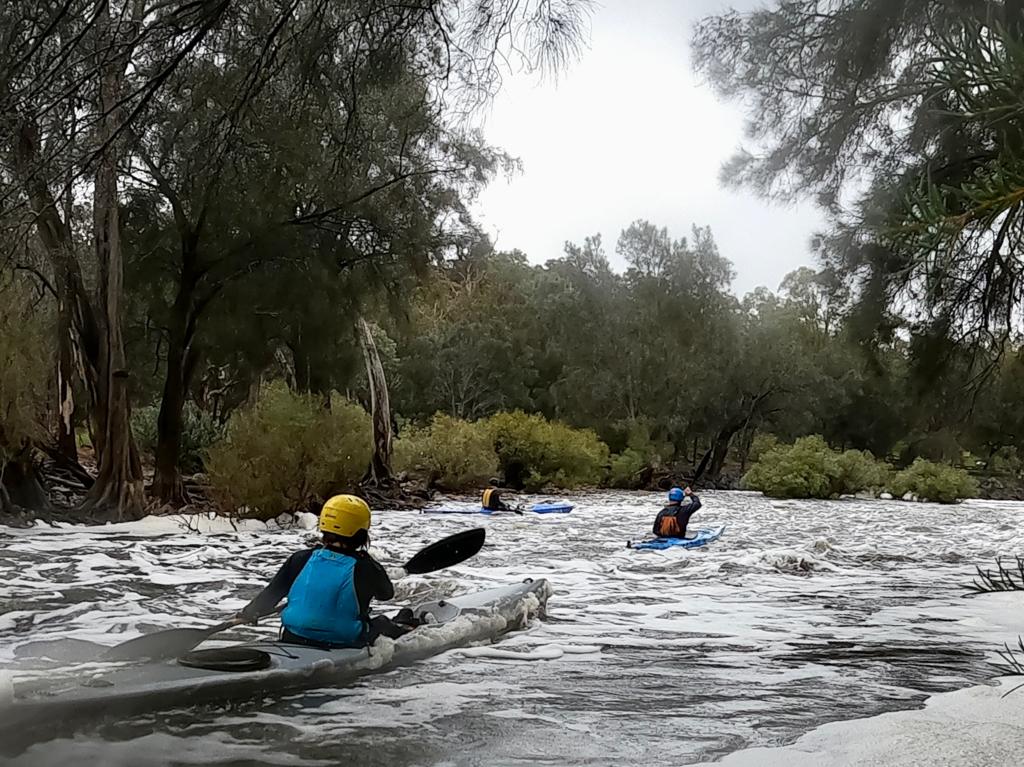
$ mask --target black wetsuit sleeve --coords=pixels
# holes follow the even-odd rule
[[[242,614],[253,619],[272,613],[279,602],[286,597],[292,585],[304,567],[315,550],[311,548],[297,552],[289,557],[262,592],[242,610]]]
[[[691,503],[681,509],[677,515],[677,519],[679,523],[681,537],[685,537],[689,523],[694,513],[698,511],[702,505],[700,500],[696,495],[690,494]]]
[[[395,594],[394,587],[386,571],[383,566],[367,554],[362,554],[357,559],[354,571],[354,582],[357,599],[360,607],[360,612],[364,615],[368,614],[371,600],[376,599],[382,601],[393,599]]]

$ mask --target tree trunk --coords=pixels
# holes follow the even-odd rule
[[[74,418],[75,410],[73,383],[75,368],[74,349],[75,343],[71,312],[65,300],[61,299],[58,305],[58,351],[57,370],[58,418],[56,438],[56,450],[65,458],[77,463],[78,457]]]
[[[754,429],[749,428],[745,429],[741,437],[740,458],[740,475],[746,474],[747,465],[749,460],[749,456],[755,431]]]
[[[181,375],[182,363],[175,362],[176,371],[171,371],[172,362],[169,357],[167,374],[157,424],[158,436],[155,454],[155,468],[151,494],[163,503],[178,508],[188,504],[190,500],[185,490],[179,466],[180,449],[184,426],[185,385]]]
[[[53,269],[56,290],[58,294],[58,370],[61,380],[59,403],[62,421],[68,422],[64,414],[69,406],[73,407],[70,387],[77,362],[89,397],[91,419],[96,419],[105,408],[99,400],[99,376],[98,359],[101,342],[97,318],[84,283],[81,267],[76,257],[70,229],[60,215],[57,201],[48,185],[45,167],[41,161],[39,127],[30,119],[19,124],[14,144],[15,166],[35,218],[35,229]],[[60,434],[61,450],[70,450],[74,427],[60,427],[71,434]],[[93,445],[98,458],[102,451],[102,440],[97,435]]]
[[[739,431],[743,424],[730,424],[721,428],[714,438],[712,456],[709,469],[709,477],[715,480],[719,478],[727,458],[733,436]]]
[[[1024,0],[1007,0],[1004,4],[1004,23],[1007,30],[1010,34],[1015,42],[1019,42],[1024,39]]]
[[[117,186],[118,158],[122,142],[115,138],[121,116],[119,102],[125,62],[117,53],[119,43],[115,26],[110,19],[109,4],[104,4],[97,15],[98,47],[100,62],[100,109],[102,116],[98,139],[105,145],[96,172],[94,196],[94,233],[98,269],[97,300],[102,340],[99,357],[99,402],[105,404],[98,423],[103,446],[98,476],[85,501],[85,509],[118,520],[140,518],[144,512],[144,493],[139,455],[131,432],[127,369],[121,323],[123,283],[123,266],[120,236]]]
[[[50,510],[49,499],[40,479],[36,466],[32,459],[31,449],[26,448],[3,465],[0,486],[0,511],[9,514],[15,513],[20,509],[32,512],[44,512]]]
[[[375,486],[390,484],[392,480],[391,462],[393,438],[389,397],[384,370],[369,326],[361,317],[357,324],[369,382],[373,431],[373,454],[366,481]]]
[[[172,308],[164,388],[157,423],[158,433],[152,494],[163,503],[179,508],[190,502],[180,472],[179,460],[181,444],[184,428],[184,407],[191,376],[191,366],[188,361],[192,337],[189,319],[189,307],[192,302],[192,288],[194,282],[183,277],[176,300]]]

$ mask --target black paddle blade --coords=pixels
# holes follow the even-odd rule
[[[189,651],[214,634],[236,625],[237,621],[232,620],[212,627],[200,628],[177,628],[158,631],[135,638],[112,647],[102,654],[101,659],[115,661],[140,660],[154,660],[176,657]]]
[[[408,574],[423,574],[432,572],[458,564],[477,554],[481,549],[485,541],[485,528],[476,528],[455,534],[427,546],[411,558],[403,567]]]

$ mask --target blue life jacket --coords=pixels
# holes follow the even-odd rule
[[[348,647],[360,647],[365,645],[367,623],[360,610],[354,583],[354,570],[357,560],[353,557],[321,548],[313,553],[290,588],[287,606],[282,614],[282,623],[287,630],[306,639],[332,645]]]

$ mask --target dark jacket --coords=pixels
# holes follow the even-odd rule
[[[287,596],[294,582],[316,548],[311,548],[296,552],[289,557],[263,591],[242,610],[243,616],[254,620],[259,617],[271,614],[279,602]],[[370,601],[374,599],[386,601],[394,598],[394,587],[385,569],[366,552],[344,552],[357,560],[353,573],[355,590],[361,613],[367,621],[370,611]]]
[[[653,527],[653,534],[658,537],[671,538],[680,538],[685,537],[688,524],[692,515],[701,508],[702,504],[698,496],[692,493],[688,496],[689,502],[672,502],[660,511],[655,520]]]
[[[501,500],[499,491],[494,488],[488,488],[483,492],[481,502],[482,506],[485,510],[496,511],[511,511],[511,508]]]

